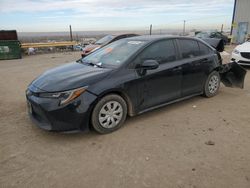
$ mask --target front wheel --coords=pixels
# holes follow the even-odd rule
[[[220,76],[218,72],[217,71],[213,71],[208,77],[204,86],[204,96],[207,97],[212,97],[216,95],[218,93],[220,85]]]
[[[126,103],[123,98],[118,95],[112,94],[104,97],[97,103],[93,110],[91,119],[92,125],[95,130],[96,131],[101,134],[105,134],[110,133],[120,128],[123,124],[126,118],[127,114],[127,107]]]

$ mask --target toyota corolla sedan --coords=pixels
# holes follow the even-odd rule
[[[202,95],[206,97],[213,97],[218,93],[221,80],[226,86],[243,88],[243,84],[246,71],[234,62],[223,66],[220,54],[212,47],[208,44],[197,38],[162,36],[142,36],[123,39],[110,44],[75,62],[64,65],[47,71],[32,82],[28,87],[26,95],[30,117],[42,129],[53,131],[86,131],[92,128],[99,133],[103,134],[112,132],[120,128],[123,124],[127,116],[132,116],[185,99],[198,95]]]

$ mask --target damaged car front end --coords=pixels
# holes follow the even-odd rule
[[[245,76],[247,72],[245,69],[235,62],[229,62],[231,63],[221,65],[219,72],[220,73],[221,81],[226,87],[240,88],[243,89],[244,87],[244,82]]]
[[[219,68],[218,72],[220,73],[221,81],[226,87],[239,88],[243,89],[244,87],[244,82],[245,76],[247,72],[244,68],[234,61],[231,62],[226,64],[222,64]],[[225,47],[222,39],[208,38],[203,38],[202,40],[204,41],[214,48],[219,52],[223,52]]]

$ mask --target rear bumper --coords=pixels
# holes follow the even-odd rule
[[[76,131],[89,131],[89,125],[92,106],[97,97],[89,92],[85,92],[80,96],[69,104],[62,106],[59,105],[59,100],[57,99],[40,98],[34,95],[26,95],[28,106],[30,106],[29,115],[32,121],[40,128],[49,131],[57,131],[61,132]]]

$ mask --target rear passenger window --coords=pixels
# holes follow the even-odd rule
[[[199,49],[198,42],[193,40],[185,39],[179,39],[180,50],[182,55],[182,58],[190,58],[195,57],[200,55],[200,51]]]
[[[165,41],[160,41],[153,44],[148,47],[142,52],[141,57],[140,55],[141,60],[152,59],[156,60],[160,63],[164,63],[174,61],[176,60],[176,53],[175,46],[173,40],[163,40]]]
[[[200,42],[197,44],[199,44],[200,50],[200,55],[204,55],[209,54],[211,50],[210,49],[209,47],[208,47],[204,44]]]

